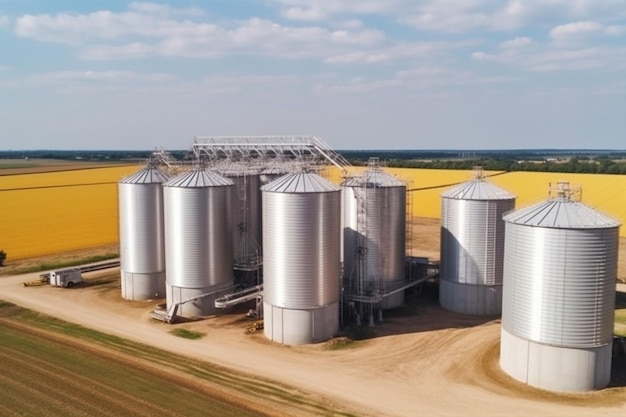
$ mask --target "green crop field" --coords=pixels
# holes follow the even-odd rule
[[[239,416],[286,415],[318,416],[322,415],[351,416],[287,387],[238,373],[204,362],[176,355],[154,348],[95,331],[27,310],[9,303],[0,301],[0,415],[5,416],[207,416]]]

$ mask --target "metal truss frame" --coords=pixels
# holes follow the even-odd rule
[[[249,166],[256,166],[263,167],[281,165],[303,166],[325,164],[329,163],[337,167],[343,175],[347,175],[351,165],[345,158],[336,152],[320,138],[315,136],[196,136],[191,149],[199,160],[208,160],[209,165],[223,164],[225,162],[243,163]]]

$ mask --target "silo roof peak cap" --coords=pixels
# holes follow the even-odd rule
[[[473,179],[476,181],[485,181],[485,177],[484,170],[482,166],[474,166],[473,169]]]

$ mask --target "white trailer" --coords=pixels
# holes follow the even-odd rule
[[[83,282],[83,280],[80,268],[74,268],[68,269],[55,271],[51,272],[49,281],[52,286],[71,288],[75,285]]]

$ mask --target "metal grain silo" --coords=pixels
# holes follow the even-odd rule
[[[235,165],[226,169],[220,169],[219,173],[233,182],[232,201],[231,206],[232,210],[233,252],[235,268],[255,268],[259,265],[261,254],[261,221],[261,184],[260,175],[244,166]]]
[[[232,181],[212,172],[198,168],[169,180],[164,186],[166,278],[167,309],[179,304],[178,315],[186,317],[195,317],[215,313],[214,300],[230,289],[233,283],[233,254],[231,225]]]
[[[404,302],[404,291],[392,292],[405,282],[406,212],[406,184],[381,170],[379,166],[372,164],[361,176],[348,179],[342,185],[342,201],[344,281],[348,292],[362,297],[373,296],[372,300],[380,296],[385,297],[376,306],[385,309],[401,306]]]
[[[540,388],[559,391],[586,391],[605,387],[610,381],[618,250],[619,223],[580,202],[573,199],[567,183],[559,183],[556,196],[542,203],[505,215],[506,231],[500,365],[505,372],[523,382]]]
[[[163,191],[162,184],[168,180],[168,176],[156,167],[149,165],[139,171],[121,180],[118,184],[120,241],[120,269],[122,298],[130,300],[144,300],[165,297],[165,264],[163,210]]]
[[[500,314],[502,307],[502,282],[504,251],[504,234],[505,226],[502,218],[503,214],[514,209],[515,203],[515,196],[485,180],[481,168],[475,168],[474,179],[454,187],[442,194],[439,297],[441,306],[449,310],[465,314],[476,314],[481,315]]]
[[[326,180],[313,173],[299,172],[281,177],[262,187],[263,215],[264,281],[264,335],[273,341],[286,344],[302,344],[323,341],[335,335],[339,327],[340,259],[340,189]]]

